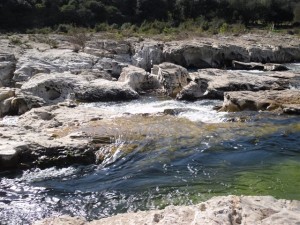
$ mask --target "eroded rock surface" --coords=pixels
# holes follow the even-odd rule
[[[236,111],[251,110],[257,111],[262,110],[268,110],[270,111],[275,110],[279,110],[287,113],[294,114],[299,114],[300,104],[300,90],[283,90],[281,91],[264,91],[254,92],[248,91],[230,92],[226,92],[224,96],[224,102],[221,111],[236,112]]]
[[[22,86],[22,92],[30,95],[37,96],[42,99],[48,104],[54,104],[65,100],[70,98],[70,94],[73,94],[75,99],[82,101],[102,101],[125,100],[135,99],[138,98],[138,94],[128,86],[120,82],[109,81],[104,79],[95,79],[92,76],[76,75],[69,73],[52,73],[51,75],[47,74],[37,74]]]
[[[155,210],[142,212],[122,214],[90,222],[85,221],[80,218],[74,218],[66,216],[46,219],[35,223],[33,225],[61,224],[103,225],[113,225],[120,224],[124,225],[141,224],[154,224],[165,225],[176,224],[180,225],[187,224],[202,224],[213,225],[222,224],[235,225],[240,224],[245,225],[249,224],[268,225],[298,224],[300,220],[300,201],[278,200],[270,196],[240,196],[226,196],[228,197],[221,196],[219,197],[215,197],[205,202],[191,206],[169,206],[162,210]]]
[[[291,84],[294,83],[294,79],[298,79],[300,76],[300,74],[296,72],[287,72],[253,73],[249,73],[241,71],[236,71],[213,69],[204,69],[197,72],[191,73],[190,72],[190,76],[193,81],[180,92],[177,98],[181,100],[192,100],[204,98],[213,99],[223,99],[224,92],[233,91],[248,91],[271,90],[278,90],[289,89]]]

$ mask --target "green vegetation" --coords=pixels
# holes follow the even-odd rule
[[[118,29],[123,33],[130,33],[143,32],[147,34],[156,34],[160,33],[171,34],[183,29],[198,33],[205,31],[213,33],[239,32],[250,26],[281,26],[294,24],[298,24],[300,20],[300,0],[189,0],[78,0],[2,0],[0,3],[0,30],[7,31],[23,31],[45,33],[56,31],[66,33],[70,30],[70,26],[91,28],[97,31],[109,31]]]

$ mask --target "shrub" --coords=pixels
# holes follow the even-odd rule
[[[69,24],[59,24],[56,30],[56,32],[63,33],[68,33],[72,28],[73,30],[73,26]]]
[[[88,40],[89,39],[87,33],[86,34],[86,29],[82,28],[78,28],[74,27],[68,32],[69,36],[68,41],[73,44],[73,51],[75,52],[79,52],[79,50],[84,50],[86,43]]]
[[[106,31],[110,30],[110,26],[106,23],[99,23],[101,24],[96,24],[94,29],[95,29],[96,32]]]

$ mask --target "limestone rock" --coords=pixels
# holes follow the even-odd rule
[[[109,81],[102,79],[89,80],[89,77],[67,73],[54,73],[50,75],[46,74],[37,74],[22,86],[22,91],[25,96],[29,94],[41,98],[48,104],[55,104],[59,102],[63,102],[69,98],[70,94],[74,94],[76,99],[80,101],[106,101],[125,100],[134,99],[138,98],[138,94],[126,85],[118,82]]]
[[[162,210],[155,210],[133,213],[118,214],[118,215],[90,222],[82,221],[82,219],[74,218],[64,216],[60,218],[51,218],[40,221],[33,225],[42,225],[51,224],[55,222],[67,220],[68,222],[76,224],[81,223],[85,225],[113,225],[118,224],[122,225],[145,224],[149,224],[168,225],[172,224],[176,225],[189,224],[210,225],[225,224],[244,225],[251,224],[268,225],[297,224],[300,220],[300,201],[277,200],[270,196],[218,196],[196,205],[186,206],[169,206]]]
[[[15,70],[16,66],[16,60],[14,55],[13,54],[5,53],[0,53],[0,87],[3,86],[8,87],[12,86],[13,81],[12,83],[13,74]]]
[[[180,66],[170,63],[161,63],[163,64],[156,65],[153,67],[152,72],[156,75],[158,76],[158,80],[160,84],[164,90],[167,94],[168,95],[174,97],[189,83],[190,79],[188,71],[184,68]]]
[[[144,69],[133,66],[128,66],[123,69],[119,79],[118,81],[120,82],[124,82],[130,86],[133,89],[137,91],[144,91],[146,90],[159,88],[158,76],[156,75],[150,74],[144,70]]]
[[[19,59],[17,64],[17,68],[14,74],[13,80],[16,82],[23,82],[29,80],[33,76],[38,73],[49,73],[69,71],[76,74],[88,69],[92,69],[97,59],[93,56],[85,53],[75,53],[70,50],[60,49],[52,49],[45,52],[40,52],[36,50],[32,49],[25,54]]]
[[[12,82],[13,74],[15,70],[16,64],[14,62],[10,62],[4,61],[6,62],[0,62],[0,86],[5,86],[7,87],[12,86]]]
[[[232,60],[247,62],[274,63],[284,63],[288,62],[299,61],[300,59],[299,41],[285,36],[273,38],[267,37],[263,37],[259,35],[251,34],[251,39],[246,35],[238,37],[233,37],[215,36],[212,38],[205,38],[189,40],[164,42],[166,43],[150,41],[146,41],[136,44],[134,54],[132,58],[133,65],[146,69],[148,71],[155,64],[159,64],[163,62],[170,62],[188,68],[218,68],[231,67]],[[264,69],[273,69],[268,67],[267,67]],[[260,40],[258,44],[256,40]]]
[[[111,74],[111,76],[117,79],[118,79],[120,75],[123,68],[127,67],[128,64],[120,62],[116,60],[109,58],[102,58],[97,61],[93,68],[101,71],[105,71],[110,74]]]
[[[273,71],[286,71],[289,69],[285,66],[280,64],[270,63],[264,64],[260,63],[256,63],[252,62],[248,63],[236,61],[234,60],[232,63],[234,69],[243,70],[256,70]]]
[[[139,98],[139,96],[137,92],[136,92],[127,85],[120,82],[109,81],[101,79],[97,79],[75,88],[75,96],[77,100],[82,101],[92,102],[103,101],[113,101],[130,100]]]
[[[159,64],[163,62],[164,61],[163,50],[164,45],[158,42],[142,42],[137,45],[135,49],[135,53],[132,57],[132,64],[135,66],[140,67],[148,71],[153,67],[153,65]]]
[[[181,92],[177,94],[176,98],[179,100],[186,100],[191,101],[199,99],[203,97],[207,89],[208,85],[208,83],[204,81],[205,82],[201,81],[195,82],[196,81],[192,81],[186,86],[185,86]]]
[[[291,83],[295,83],[294,80],[297,80],[300,76],[300,74],[296,72],[284,72],[262,73],[251,73],[240,71],[234,71],[214,69],[203,69],[197,71],[199,72],[190,73],[190,76],[193,81],[190,85],[186,86],[178,96],[178,99],[192,100],[199,99],[223,99],[224,92],[229,91],[248,91],[271,90],[276,90],[289,89]]]
[[[253,92],[249,91],[227,92],[224,95],[224,99],[223,106],[221,111],[228,111],[230,112],[235,111],[252,110],[250,111],[267,110],[271,111],[274,110],[279,110],[287,113],[291,113],[298,114],[300,105],[300,90],[283,90],[281,91],[265,91]]]
[[[77,217],[61,216],[61,217],[46,219],[42,221],[35,222],[34,224],[37,225],[44,225],[48,224],[64,225],[84,225],[86,222],[87,221],[81,218]]]
[[[24,113],[32,108],[37,107],[44,105],[44,104],[43,100],[35,96],[29,95],[25,95],[21,94],[19,89],[11,88],[0,88],[0,117],[2,117],[6,115],[19,115]]]

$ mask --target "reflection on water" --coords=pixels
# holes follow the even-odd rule
[[[76,166],[60,169],[53,168],[43,169],[33,169],[21,172],[2,172],[0,186],[0,212],[1,224],[28,224],[34,220],[53,215],[66,214],[80,216],[90,219],[106,217],[117,213],[160,208],[170,204],[194,204],[215,195],[242,194],[253,195],[273,195],[279,198],[300,199],[300,162],[300,118],[291,116],[279,116],[275,114],[246,112],[233,114],[219,114],[211,110],[212,105],[219,103],[208,101],[191,103],[143,99],[142,102],[86,105],[85,107],[102,107],[110,111],[109,119],[96,121],[88,127],[81,127],[83,131],[101,135],[115,136],[115,142],[98,151],[111,151],[100,165]],[[151,115],[145,113],[159,113],[171,108],[175,109],[182,108],[189,109],[175,116],[159,114]],[[224,122],[236,117],[243,118],[243,122]]]

